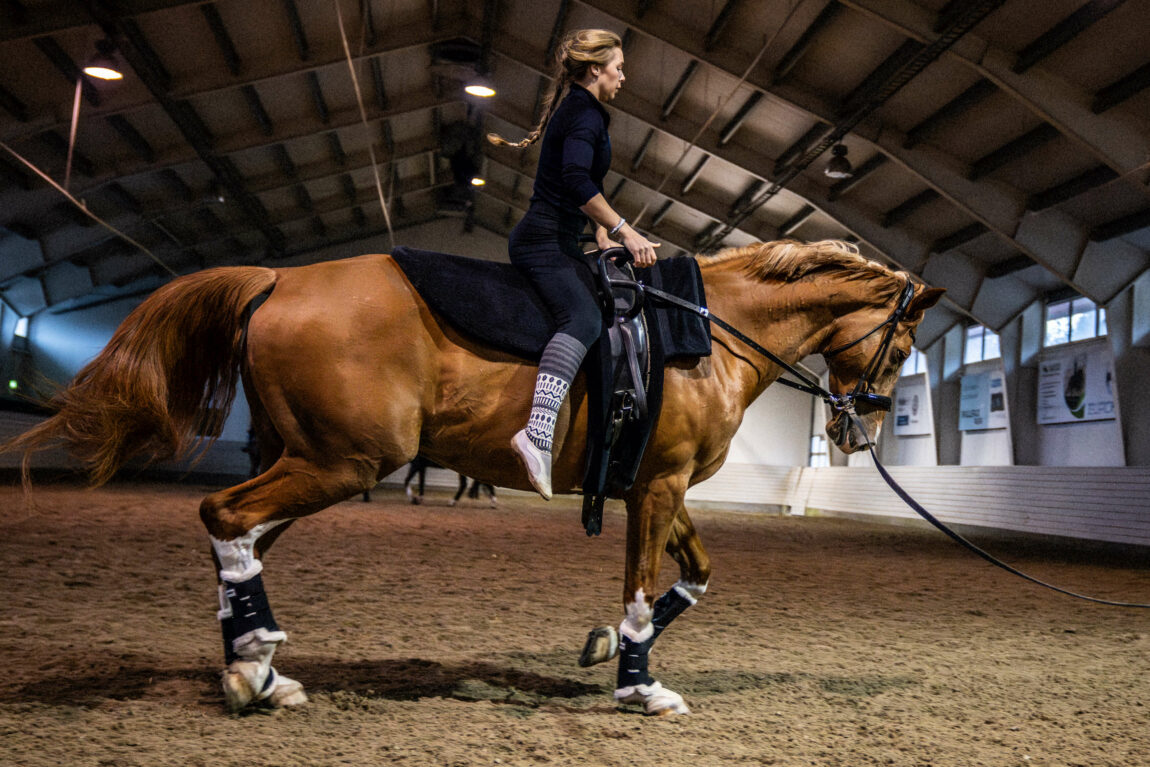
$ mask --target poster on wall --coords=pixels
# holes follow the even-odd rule
[[[960,400],[959,429],[965,431],[992,429],[1003,429],[1008,426],[1003,375],[1000,371],[965,374],[961,379]]]
[[[932,425],[928,407],[927,375],[924,373],[904,377],[900,379],[895,394],[894,421],[894,434],[901,436],[925,435],[932,433]]]
[[[1063,423],[1114,419],[1116,415],[1113,388],[1114,377],[1112,359],[1109,347],[1101,343],[1084,348],[1069,347],[1046,350],[1043,360],[1039,363],[1037,421],[1041,424]]]

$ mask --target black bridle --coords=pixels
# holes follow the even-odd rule
[[[870,410],[891,411],[891,397],[870,392],[870,388],[886,356],[898,325],[904,318],[914,295],[914,284],[908,279],[903,288],[895,308],[888,318],[857,339],[822,353],[823,359],[828,359],[860,343],[885,327],[886,329],[881,342],[864,371],[860,376],[853,390],[847,395],[829,395],[829,402],[836,410],[848,412],[859,404],[865,404]]]
[[[881,367],[898,326],[905,316],[914,294],[914,284],[908,279],[903,288],[895,308],[885,320],[857,339],[822,353],[823,358],[829,358],[858,344],[885,328],[881,343],[851,391],[845,394],[836,395],[723,320],[710,313],[706,307],[698,306],[673,295],[638,282],[611,280],[613,285],[635,289],[641,295],[649,295],[657,301],[697,314],[725,331],[799,380],[795,381],[779,377],[778,383],[823,399],[837,412],[855,413],[858,404],[869,410],[891,411],[891,397],[869,391]]]

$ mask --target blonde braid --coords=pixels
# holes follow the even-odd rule
[[[494,145],[525,148],[539,140],[572,83],[582,79],[592,65],[606,66],[610,63],[615,48],[622,48],[621,37],[607,30],[589,29],[572,32],[557,47],[553,68],[552,85],[544,99],[543,115],[534,129],[523,139],[517,142],[509,141],[494,133],[488,133],[486,139]]]

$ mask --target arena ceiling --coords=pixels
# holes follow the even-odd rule
[[[0,298],[21,315],[69,309],[149,291],[173,275],[219,265],[296,263],[331,245],[375,238],[387,231],[380,190],[399,243],[407,226],[441,219],[458,228],[460,254],[475,226],[506,235],[527,205],[537,149],[521,153],[475,140],[487,130],[519,138],[533,125],[547,80],[549,53],[564,30],[607,27],[624,35],[627,82],[611,109],[614,162],[605,187],[618,210],[665,244],[664,256],[781,237],[853,239],[868,254],[949,292],[918,334],[924,349],[956,323],[974,321],[999,329],[1039,297],[1074,292],[1104,304],[1142,275],[1150,262],[1150,0],[404,0],[101,0],[0,0]],[[84,78],[68,190],[92,213],[121,232],[113,235],[37,174],[64,184],[78,70],[107,38],[127,75],[113,87]],[[487,101],[464,94],[462,84],[476,74],[487,75],[498,94]],[[824,173],[837,143],[845,146],[853,175],[835,179]],[[473,163],[488,183],[475,189],[453,183]],[[362,112],[347,58],[354,61]]]

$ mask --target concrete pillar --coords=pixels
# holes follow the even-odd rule
[[[1141,398],[1146,390],[1146,383],[1150,378],[1150,349],[1146,345],[1149,339],[1141,331],[1150,316],[1150,279],[1145,274],[1135,284],[1118,295],[1107,304],[1108,336],[1113,356],[1116,381],[1115,398],[1124,443],[1126,466],[1150,466],[1150,420],[1147,416]]]
[[[962,368],[962,353],[965,327],[960,324],[953,328],[926,350],[928,379],[930,386],[939,465],[959,465],[961,458],[961,434],[958,429],[960,393],[960,375]]]
[[[1040,464],[1039,449],[1039,428],[1037,422],[1037,403],[1038,357],[1042,343],[1043,307],[1041,302],[1035,302],[1020,315],[1001,329],[999,335],[1006,386],[1014,465],[1036,465]]]

